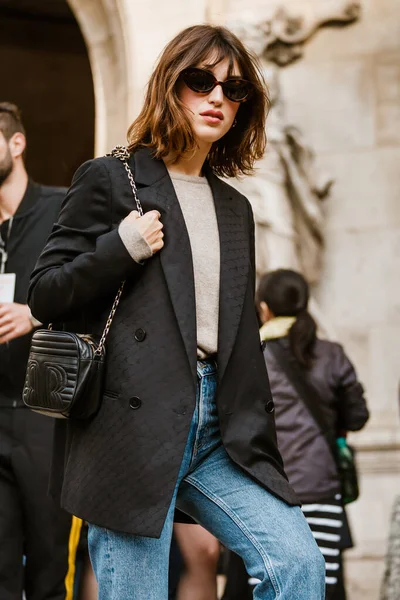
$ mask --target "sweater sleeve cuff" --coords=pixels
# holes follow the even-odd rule
[[[133,225],[122,220],[118,228],[118,231],[121,239],[128,252],[135,262],[139,263],[151,257],[152,253],[151,248],[147,242]]]

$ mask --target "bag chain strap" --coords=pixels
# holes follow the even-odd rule
[[[112,156],[120,160],[124,166],[125,170],[126,170],[138,212],[142,217],[144,213],[143,209],[137,194],[137,190],[132,171],[127,161],[131,155],[126,147],[118,144],[107,156]],[[121,298],[125,283],[125,281],[123,281],[117,293],[98,346],[94,353],[95,356],[100,356],[103,352],[104,347],[112,322]]]

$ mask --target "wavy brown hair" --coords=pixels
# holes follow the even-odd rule
[[[171,155],[177,160],[184,154],[196,151],[197,146],[190,120],[184,105],[178,97],[178,81],[183,69],[210,62],[207,66],[212,67],[227,58],[229,62],[229,75],[233,74],[235,62],[240,70],[240,76],[251,82],[254,89],[246,102],[241,103],[236,116],[236,126],[231,128],[222,138],[213,144],[207,159],[209,166],[216,175],[232,177],[241,174],[250,174],[253,170],[254,162],[262,157],[266,146],[265,121],[269,105],[268,95],[257,58],[247,50],[240,40],[227,28],[208,25],[196,25],[188,28],[179,33],[164,49],[149,82],[143,108],[128,130],[129,151],[134,151],[139,148],[148,147],[153,149],[154,156],[160,159]]]

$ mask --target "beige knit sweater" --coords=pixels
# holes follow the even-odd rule
[[[217,352],[218,344],[219,290],[220,280],[220,257],[219,234],[213,196],[210,187],[206,178],[170,173],[171,178],[182,210],[189,236],[192,253],[195,288],[198,357],[203,358]]]
[[[220,255],[219,234],[213,196],[210,187],[206,178],[180,174],[169,172],[182,210],[189,236],[192,254],[195,286],[198,358],[204,358],[217,352],[218,342],[219,297],[220,275]],[[134,260],[138,262],[147,259],[151,253],[150,248],[138,232],[134,231],[131,225],[126,225],[123,221],[119,227],[121,239]]]

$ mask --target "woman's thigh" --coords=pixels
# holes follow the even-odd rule
[[[191,516],[213,534],[227,547],[243,557],[249,574],[260,581],[254,592],[254,599],[273,600],[277,598],[284,600],[320,600],[324,599],[325,577],[324,559],[317,546],[307,523],[299,507],[291,507],[270,493],[253,480],[230,459],[223,447],[219,447],[197,466],[195,470],[185,477],[179,488],[177,503],[177,507]]]

